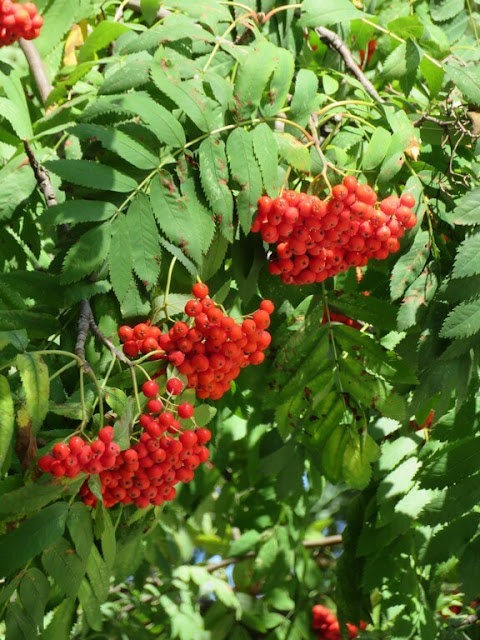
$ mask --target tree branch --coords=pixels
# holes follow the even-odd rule
[[[90,326],[91,308],[88,300],[84,299],[81,302],[80,312],[78,322],[78,328],[77,341],[73,352],[82,360],[84,369],[87,372],[92,370],[86,359],[85,352],[85,345]]]
[[[303,547],[307,549],[312,549],[323,548],[342,544],[343,539],[341,535],[333,535],[331,536],[327,536],[319,540],[309,540],[303,541]],[[236,564],[250,558],[255,557],[256,553],[252,551],[240,556],[232,557],[223,559],[217,563],[206,564],[204,568],[209,572],[213,572],[232,564]]]
[[[88,305],[89,312],[90,316],[89,325],[90,329],[97,339],[107,347],[113,355],[117,358],[122,362],[127,365],[131,368],[133,366],[131,361],[126,357],[124,353],[117,349],[113,343],[102,333],[95,321],[91,307],[89,302],[85,299],[86,306]]]
[[[22,50],[26,58],[38,89],[41,99],[44,105],[53,87],[48,78],[44,64],[34,44],[30,41],[20,38],[19,43]]]
[[[141,5],[140,0],[130,0],[127,4],[126,6],[131,9],[135,11],[140,12],[141,10]],[[159,20],[164,18],[171,14],[171,11],[164,9],[160,8],[157,13],[157,19]]]
[[[43,167],[38,162],[35,156],[32,148],[27,139],[23,139],[24,147],[32,169],[39,187],[45,198],[47,207],[55,206],[57,203],[56,195],[52,186],[49,176]]]
[[[382,104],[384,101],[375,88],[355,61],[351,52],[349,49],[336,33],[324,27],[318,27],[314,30],[323,42],[330,48],[338,52],[343,59],[346,66],[355,76],[370,95],[376,100]]]

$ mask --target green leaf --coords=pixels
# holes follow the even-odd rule
[[[427,83],[433,98],[436,97],[442,88],[443,80],[445,74],[443,66],[440,67],[424,56],[421,61],[420,66],[420,70],[424,77]]]
[[[209,405],[203,404],[195,408],[195,419],[197,424],[202,427],[207,425],[213,418],[217,414],[217,409]]]
[[[349,440],[349,429],[344,425],[337,425],[324,444],[321,454],[321,463],[326,478],[333,483],[337,483],[342,476],[343,470],[343,463],[346,447]]]
[[[277,143],[279,156],[294,168],[305,173],[309,173],[311,164],[310,155],[308,148],[293,136],[288,133],[276,132],[274,133]]]
[[[161,0],[141,0],[141,3],[140,3],[142,14],[146,22],[150,25],[154,23],[156,19],[158,10],[159,10]]]
[[[480,273],[480,233],[476,233],[466,238],[458,247],[452,274],[452,278],[460,278],[477,275]]]
[[[178,191],[170,174],[163,172],[152,181],[150,197],[154,214],[160,227],[168,239],[181,246],[184,251],[196,261],[201,260],[202,211],[196,208],[188,207],[185,200]]]
[[[17,355],[16,363],[22,382],[25,395],[26,409],[30,418],[34,432],[38,431],[48,413],[50,388],[48,367],[40,356],[34,353],[25,353]]]
[[[100,95],[109,94],[116,94],[120,92],[126,91],[146,85],[149,81],[150,77],[150,69],[152,58],[150,54],[146,51],[139,52],[117,58],[116,63],[109,68],[109,73],[105,78],[104,82],[98,91]]]
[[[105,48],[121,35],[130,29],[125,24],[118,22],[103,20],[97,24],[80,49],[78,53],[78,63],[94,59],[96,53],[100,50]]]
[[[98,222],[107,220],[115,214],[117,209],[116,206],[108,202],[88,200],[69,200],[49,208],[40,216],[40,221],[45,224],[76,224],[84,222]]]
[[[75,604],[73,599],[65,599],[59,606],[54,609],[53,616],[48,625],[40,637],[40,640],[69,640],[75,609]]]
[[[368,144],[363,157],[363,168],[366,170],[370,170],[379,166],[384,159],[390,144],[392,136],[390,132],[380,126],[375,129],[375,130]]]
[[[477,65],[469,64],[471,65],[462,66],[455,62],[450,62],[445,65],[445,67],[447,78],[451,80],[454,84],[464,95],[467,99],[476,105],[480,105],[480,70]]]
[[[160,62],[154,62],[151,66],[151,75],[154,82],[161,91],[175,103],[198,128],[203,132],[208,132],[221,125],[220,118],[221,114],[219,105],[212,99],[207,97],[203,90],[203,86],[200,80],[181,80],[176,76],[164,70]]]
[[[462,338],[470,336],[480,331],[480,297],[472,301],[459,304],[449,313],[444,323],[440,332],[440,336],[446,338]]]
[[[255,127],[252,133],[253,145],[254,152],[262,175],[265,192],[271,197],[274,198],[278,195],[280,187],[278,176],[278,151],[275,137],[269,126],[265,123],[261,123]]]
[[[395,300],[401,297],[405,291],[421,273],[424,268],[430,252],[430,244],[428,231],[419,230],[409,251],[399,258],[393,269],[390,284],[390,291],[391,299]]]
[[[398,330],[405,330],[415,325],[419,320],[421,316],[421,312],[425,310],[426,306],[433,297],[436,291],[438,283],[436,276],[429,270],[427,266],[407,290],[398,313],[397,320]]]
[[[378,446],[367,433],[364,440],[356,433],[351,431],[350,436],[345,448],[342,469],[344,479],[352,487],[358,489],[365,489],[368,485],[372,474],[371,465],[380,455],[380,450]]]
[[[316,97],[318,88],[318,79],[316,75],[312,70],[306,69],[300,69],[297,74],[296,78],[294,94],[291,103],[290,115],[292,120],[303,126],[307,124],[314,107]],[[289,132],[295,134],[295,130]]]
[[[111,243],[111,227],[107,222],[94,227],[81,236],[79,240],[70,248],[63,262],[61,281],[66,284],[76,282],[89,275],[95,271],[103,263],[109,252]]]
[[[5,618],[6,632],[5,640],[34,640],[37,636],[37,629],[31,618],[18,602],[11,602],[7,609]]]
[[[254,43],[254,45],[248,48],[247,54],[240,64],[235,78],[234,95],[234,100],[235,106],[239,119],[245,119],[251,116],[258,106],[259,106],[268,82],[277,64],[276,56],[280,50],[267,40],[263,39]]]
[[[81,502],[75,502],[70,509],[67,519],[67,528],[75,546],[75,549],[79,557],[86,563],[88,559],[93,545],[92,521],[89,509]]]
[[[114,292],[120,302],[124,299],[127,293],[132,276],[133,263],[132,258],[131,232],[126,215],[119,215],[112,224],[112,231],[111,244],[109,254],[109,265],[110,279],[112,286]]]
[[[17,166],[15,169],[7,168],[0,172],[0,220],[8,220],[20,204],[25,200],[30,197],[36,186],[35,178],[32,170],[30,166]]]
[[[6,98],[0,97],[0,111],[1,117],[7,119],[16,135],[21,139],[25,138],[29,139],[33,137],[33,133],[28,110],[19,110],[17,106],[10,100]]]
[[[174,148],[180,148],[184,146],[186,142],[185,134],[182,126],[174,116],[164,107],[153,100],[147,93],[141,92],[133,92],[127,95],[113,96],[107,100],[111,110],[116,109],[121,112],[126,112],[141,118],[144,123],[148,126],[160,142],[164,143]]]
[[[53,160],[45,163],[45,167],[60,177],[63,181],[93,189],[104,190],[118,192],[130,192],[135,190],[137,186],[137,181],[125,174],[104,164],[87,160]]]
[[[286,49],[277,48],[275,55],[275,67],[269,88],[267,96],[263,98],[261,108],[262,113],[266,116],[276,116],[280,110],[284,107],[289,93],[294,73],[295,65],[295,61],[291,52]]]
[[[133,397],[129,397],[127,401],[121,416],[114,424],[114,441],[120,446],[121,450],[127,449],[130,445],[130,437],[133,423],[133,419],[136,408],[136,404]]]
[[[253,145],[253,138],[251,134],[243,129],[237,127],[230,135],[227,140],[227,152],[233,180],[238,184],[240,191],[236,199],[236,206],[240,224],[245,234],[249,233],[255,211],[257,207],[257,202],[262,193],[262,177],[254,154]]]
[[[31,337],[47,337],[52,335],[58,325],[57,319],[53,316],[48,314],[31,311],[16,310],[12,311],[8,310],[0,310],[0,331],[4,331],[21,330],[26,329]]]
[[[104,602],[108,597],[110,582],[110,574],[106,564],[99,552],[96,546],[92,546],[90,554],[87,562],[86,569],[89,579],[96,597],[100,603]]]
[[[14,431],[15,421],[14,407],[13,400],[8,381],[6,377],[2,375],[0,378],[0,477],[3,473],[3,468],[9,452]]]
[[[225,229],[231,236],[231,228],[233,217],[233,196],[228,186],[229,176],[227,157],[225,151],[225,146],[224,141],[210,137],[201,143],[199,150],[200,173],[201,183],[207,199],[213,211],[219,219],[222,229]]]
[[[159,164],[159,159],[151,151],[128,135],[121,131],[104,126],[91,124],[82,124],[76,126],[71,129],[71,133],[81,139],[95,138],[99,140],[105,148],[115,153],[127,162],[140,169],[149,170],[155,167]]]
[[[302,4],[302,16],[298,23],[302,27],[306,27],[327,26],[349,21],[355,19],[360,19],[368,15],[357,10],[350,0],[305,0]]]
[[[76,597],[82,580],[85,573],[85,564],[72,548],[70,543],[64,538],[61,538],[45,550],[42,556],[42,563],[46,571],[53,579],[57,587],[68,597]]]
[[[241,556],[255,547],[261,537],[260,533],[255,530],[249,530],[241,535],[238,539],[234,540],[230,545],[228,552],[228,556]]]
[[[477,187],[468,192],[457,201],[455,209],[453,213],[454,216],[452,222],[456,225],[475,225],[480,224],[480,187]]]
[[[102,615],[99,602],[94,593],[88,581],[85,578],[81,583],[78,593],[78,597],[89,627],[95,631],[100,631],[102,628]]]
[[[467,601],[474,599],[476,596],[480,579],[480,537],[476,537],[467,547],[460,560],[459,568],[460,578],[465,599]]]
[[[435,2],[430,2],[430,11],[432,19],[438,22],[443,22],[453,18],[463,11],[465,4],[465,0],[435,0]]]
[[[53,544],[61,537],[64,531],[68,507],[66,503],[60,502],[45,508],[40,512],[5,534],[0,539],[0,564],[3,576],[8,576],[38,554],[44,549]]]
[[[406,16],[401,16],[390,21],[387,25],[389,31],[398,35],[405,39],[411,38],[420,39],[424,32],[424,26],[418,15],[410,15]]]
[[[7,493],[4,493],[0,502],[0,515],[13,514],[25,515],[37,511],[63,494],[68,493],[69,485],[41,485],[35,484],[19,488]]]
[[[108,568],[112,569],[115,561],[116,551],[116,541],[115,530],[108,510],[107,510],[101,505],[101,509],[103,528],[101,535],[101,543],[102,553]]]
[[[20,600],[26,612],[28,612],[28,617],[38,626],[43,626],[43,621],[45,608],[49,598],[50,588],[49,582],[43,573],[36,568],[30,568],[25,574],[20,584],[19,591]]]

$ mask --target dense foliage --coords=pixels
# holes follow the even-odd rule
[[[28,31],[17,26],[27,13],[17,6],[6,45],[22,34],[36,39],[0,48],[0,632],[7,640],[115,638],[201,640],[302,640],[332,637],[451,639],[480,638],[476,602],[480,586],[478,361],[480,342],[480,188],[479,184],[480,16],[476,0],[306,0],[302,2],[189,0],[103,0],[39,0]],[[297,226],[300,244],[317,232],[314,250],[326,257],[339,236],[311,220],[312,202],[326,201],[356,238],[324,277],[311,277],[325,269],[325,260],[276,244],[277,256],[299,271],[282,283],[269,246],[257,232],[270,218],[256,220],[259,197],[277,198],[287,190],[308,194],[309,212]],[[340,218],[352,176],[363,186],[348,204],[375,191],[383,205],[369,214],[375,237],[364,255],[358,220]],[[141,489],[151,494],[132,497],[124,487],[143,455]],[[213,302],[190,303],[195,281],[207,283]],[[404,226],[388,217],[412,205],[415,217],[403,211]],[[289,217],[296,222],[301,203],[292,194]],[[285,246],[292,231],[264,236]],[[170,467],[157,472],[165,481],[151,475],[168,458]],[[78,462],[86,441],[93,443]]]

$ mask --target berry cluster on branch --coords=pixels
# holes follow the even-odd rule
[[[166,360],[176,367],[181,374],[186,376],[189,388],[195,389],[197,396],[202,399],[209,398],[216,400],[229,390],[232,382],[246,366],[261,364],[265,358],[264,352],[271,343],[271,334],[266,330],[270,324],[270,316],[274,310],[273,302],[263,299],[258,310],[238,324],[235,319],[226,314],[208,295],[208,287],[203,283],[196,283],[191,290],[195,298],[187,302],[185,306],[186,321],[177,321],[165,334],[156,326],[150,326],[146,323],[140,323],[133,327],[125,325],[120,328],[118,333],[123,345],[123,352],[130,357],[136,357],[140,352],[146,354],[153,352],[151,358]]]
[[[1,0],[0,5],[0,47],[10,45],[21,38],[28,40],[32,40],[38,37],[44,22],[42,16],[38,14],[36,6],[33,2],[20,3],[9,0]]]
[[[334,613],[329,609],[322,605],[315,605],[312,610],[312,627],[316,633],[318,640],[342,640],[339,622]],[[359,627],[350,623],[347,623],[348,637],[352,639],[357,637],[359,629],[365,629],[367,624],[363,621],[360,620]]]
[[[133,503],[137,508],[146,508],[151,504],[157,506],[174,499],[176,495],[175,485],[180,482],[187,483],[193,480],[195,469],[209,459],[209,451],[204,445],[211,440],[211,432],[205,428],[195,428],[194,407],[186,402],[176,404],[175,399],[183,390],[183,383],[177,378],[171,378],[167,383],[167,397],[159,397],[159,385],[151,379],[142,386],[143,395],[148,399],[145,412],[140,415],[139,424],[138,442],[123,451],[113,442],[114,430],[110,425],[100,430],[98,438],[89,443],[74,435],[67,443],[58,443],[53,446],[52,453],[39,458],[38,465],[41,470],[57,477],[66,476],[71,478],[83,473],[99,476],[104,507],[110,508],[119,503],[126,505]],[[98,499],[91,489],[88,477],[79,490],[85,505],[95,507]]]
[[[271,274],[280,276],[284,283],[302,285],[320,282],[352,267],[365,266],[371,258],[382,260],[400,249],[399,240],[407,230],[414,227],[418,220],[412,210],[416,199],[408,192],[399,197],[392,195],[383,199],[376,208],[377,194],[368,184],[359,184],[354,176],[347,176],[341,184],[333,187],[330,199],[325,200],[303,193],[288,190],[274,200],[265,195],[258,200],[258,213],[251,230],[260,233],[264,242],[276,245],[276,255],[271,258],[269,269]]]

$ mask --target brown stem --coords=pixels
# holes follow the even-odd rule
[[[130,0],[127,4],[126,6],[131,9],[135,11],[140,12],[141,10],[141,5],[140,0]],[[157,13],[157,19],[159,20],[164,18],[171,14],[171,11],[170,11],[166,9],[160,8]]]
[[[303,547],[307,549],[313,549],[339,545],[343,540],[341,535],[333,535],[331,536],[327,536],[319,540],[309,540],[303,541]],[[232,564],[236,564],[250,558],[255,557],[256,553],[252,551],[240,556],[226,558],[216,563],[212,563],[205,566],[205,569],[209,572],[213,572]]]
[[[90,326],[91,310],[88,300],[83,299],[81,302],[80,312],[78,322],[78,328],[77,341],[73,352],[82,360],[84,369],[87,372],[92,370],[86,359],[85,352],[85,345]]]
[[[30,41],[20,38],[19,43],[22,50],[26,58],[38,89],[41,99],[44,105],[53,87],[48,78],[46,70],[43,62],[34,44]]]
[[[97,339],[107,347],[113,355],[117,358],[122,362],[130,367],[133,367],[132,362],[126,357],[124,353],[118,350],[115,346],[101,331],[96,323],[94,319],[93,313],[89,302],[85,300],[86,305],[88,305],[89,312],[90,316],[89,325],[90,329]]]
[[[57,204],[57,199],[48,174],[42,166],[38,162],[31,146],[27,139],[23,139],[24,147],[32,169],[39,187],[45,197],[47,208]]]
[[[355,76],[370,95],[376,100],[382,104],[384,101],[375,88],[365,75],[354,59],[352,54],[349,49],[336,33],[324,27],[318,27],[314,30],[323,42],[330,48],[338,52],[343,59],[346,66]]]

